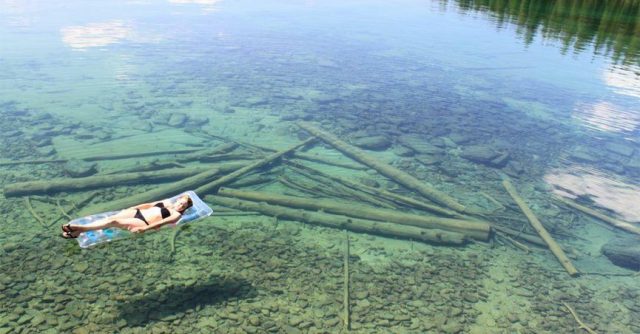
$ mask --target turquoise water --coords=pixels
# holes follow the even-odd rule
[[[572,313],[598,333],[639,333],[640,304],[638,230],[640,226],[640,55],[639,44],[640,4],[636,1],[488,1],[259,1],[195,0],[83,2],[11,1],[0,1],[0,184],[5,189],[0,204],[4,219],[0,229],[0,333],[335,333],[349,331],[363,333],[580,333]],[[370,156],[416,178],[402,184],[324,143],[316,143],[292,160],[353,183],[349,187],[279,160],[224,186],[335,202],[431,217],[437,215],[373,192],[371,186],[442,207],[458,219],[512,230],[484,235],[442,227],[446,240],[467,240],[456,247],[423,241],[402,218],[390,224],[403,232],[349,233],[349,325],[344,314],[344,232],[325,221],[321,227],[289,217],[223,206],[212,190],[200,196],[214,209],[214,216],[192,224],[186,230],[166,230],[86,250],[59,237],[61,224],[83,215],[113,210],[113,202],[171,185],[197,173],[232,162],[221,175],[308,138],[297,121],[304,121],[364,150]],[[507,177],[581,274],[571,278],[547,248],[520,237],[537,235],[501,182]],[[42,186],[61,178],[76,186],[104,175],[101,185],[38,191],[21,182],[36,181]],[[446,194],[469,209],[463,211],[415,190],[420,183]],[[179,175],[124,181],[110,175],[155,171]],[[563,197],[613,219],[622,229],[557,200]],[[621,264],[619,247],[631,254]],[[202,182],[174,192],[198,188]]]

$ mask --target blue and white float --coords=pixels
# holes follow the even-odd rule
[[[97,230],[80,233],[77,240],[81,248],[88,248],[99,244],[129,237],[134,234],[126,230],[115,228],[107,228],[105,229]],[[194,191],[188,191],[165,200],[173,203],[183,195],[189,195],[193,203],[192,207],[186,210],[180,219],[177,223],[165,225],[163,228],[167,226],[174,227],[188,223],[211,215],[213,210],[200,199]],[[85,225],[109,217],[119,212],[117,211],[110,211],[80,218],[70,221],[71,224]]]

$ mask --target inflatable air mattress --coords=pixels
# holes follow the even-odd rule
[[[126,230],[115,228],[108,228],[106,229],[83,232],[78,236],[77,240],[81,248],[87,248],[99,244],[129,237],[134,234]],[[176,223],[163,226],[163,228],[167,226],[175,227],[211,215],[213,211],[192,191],[188,191],[165,200],[167,200],[173,203],[180,197],[186,194],[192,198],[193,206],[186,210],[179,221]],[[106,218],[117,213],[119,211],[110,211],[76,219],[69,223],[83,225],[102,219]]]

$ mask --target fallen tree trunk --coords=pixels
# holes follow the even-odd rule
[[[208,182],[217,175],[229,172],[240,168],[238,164],[230,164],[217,167],[170,184],[159,186],[154,189],[117,200],[89,207],[80,212],[80,216],[101,212],[120,210],[143,203],[150,202],[173,196],[177,194],[194,188]]]
[[[394,224],[376,221],[354,218],[338,215],[301,210],[266,204],[227,198],[218,196],[208,195],[205,200],[212,203],[247,211],[255,211],[269,216],[300,221],[307,223],[365,233],[377,234],[421,241],[437,244],[448,245],[461,245],[465,243],[465,236],[459,233],[449,232],[433,229],[427,229],[411,226],[401,226]]]
[[[221,186],[228,183],[253,170],[266,165],[276,160],[300,147],[301,147],[306,145],[317,139],[313,137],[293,146],[270,155],[265,158],[237,170],[214,181],[199,187],[195,190],[198,193],[202,194],[217,190]]]
[[[547,244],[539,237],[526,233],[515,230],[510,228],[494,225],[493,226],[494,229],[515,238],[518,238],[541,247],[548,248]]]
[[[564,268],[568,272],[570,276],[577,276],[579,273],[565,254],[559,245],[555,241],[544,227],[525,202],[518,194],[515,188],[508,179],[504,179],[502,183],[504,187],[530,222],[534,229],[545,242]]]
[[[302,153],[297,153],[297,152],[292,155],[293,158],[297,158],[303,160],[339,167],[348,169],[359,170],[364,170],[368,168],[358,165],[350,164],[331,160],[320,156],[316,156],[308,154]]]
[[[414,226],[429,229],[436,229],[453,232],[465,235],[473,239],[485,241],[489,239],[490,231],[490,225],[479,221],[474,221],[417,215],[399,212],[391,210],[360,206],[356,204],[338,202],[330,200],[305,198],[269,193],[250,191],[244,191],[226,188],[222,188],[218,190],[218,195],[228,197],[232,197],[247,200],[268,203],[301,209],[316,210],[353,217],[393,223],[405,226]]]
[[[585,206],[579,204],[569,199],[562,197],[556,197],[556,199],[570,207],[590,216],[594,217],[615,227],[635,234],[640,235],[640,227],[634,225],[627,222],[621,221],[611,217],[605,215],[595,210]]]
[[[350,250],[350,246],[349,235],[347,230],[345,230],[345,248],[343,258],[344,265],[343,268],[343,317],[344,327],[346,331],[350,331],[350,277],[349,268]]]
[[[301,180],[298,178],[292,178],[284,176],[279,177],[279,182],[285,186],[292,189],[309,194],[313,197],[320,197],[339,198],[347,200],[353,200],[356,199],[352,196],[332,187],[328,187],[318,183],[313,180]]]
[[[228,153],[234,150],[238,147],[238,144],[232,143],[227,142],[227,143],[220,144],[210,149],[204,150],[194,153],[185,155],[180,157],[175,160],[181,162],[190,162],[195,160],[199,160],[201,157],[209,155],[223,154]]]
[[[330,178],[324,177],[324,175],[307,171],[307,170],[298,168],[294,170],[299,174],[318,183],[324,188],[328,188],[340,193],[346,198],[355,199],[359,202],[361,201],[370,203],[378,207],[397,209],[395,203],[386,201],[376,197],[366,192],[345,185]]]
[[[377,196],[382,199],[418,209],[424,210],[444,216],[449,217],[464,218],[466,217],[458,213],[436,205],[417,200],[413,198],[397,194],[392,192],[358,183],[339,177],[327,174],[316,169],[294,161],[289,160],[285,163],[295,168],[302,169],[335,181],[353,189],[361,191]]]
[[[5,197],[27,196],[41,194],[51,194],[59,192],[71,192],[119,185],[144,183],[168,181],[185,178],[205,171],[211,168],[178,168],[169,170],[115,174],[93,176],[74,179],[62,178],[43,181],[34,181],[14,183],[5,187],[4,192]]]
[[[241,146],[254,151],[257,151],[262,152],[260,151],[269,152],[277,152],[277,150],[270,148],[260,146],[255,144],[247,143],[237,140],[230,138],[217,135],[206,130],[200,131],[200,132],[209,137],[224,141],[224,142],[231,143]]]
[[[422,181],[407,173],[374,158],[358,148],[352,146],[341,140],[329,133],[304,122],[298,122],[297,125],[306,131],[315,136],[320,138],[324,141],[348,156],[376,170],[382,174],[394,180],[400,184],[421,194],[431,200],[461,213],[469,213],[464,206],[449,196],[433,188],[426,185]]]
[[[220,154],[204,155],[199,157],[198,160],[202,162],[215,162],[233,160],[254,160],[255,157],[247,153],[223,153],[225,154]]]
[[[229,184],[239,188],[244,187],[248,187],[262,184],[270,182],[276,182],[277,180],[276,176],[272,175],[267,175],[255,174],[235,181]]]
[[[170,197],[181,192],[198,187],[195,192],[202,194],[211,191],[216,190],[220,186],[236,179],[240,176],[269,163],[292,151],[313,141],[316,138],[310,138],[289,148],[273,154],[263,159],[240,168],[230,169],[234,171],[217,179],[213,182],[209,182],[212,178],[219,174],[223,173],[219,167],[190,177],[181,181],[168,185],[162,186],[152,190],[90,208],[92,212],[101,212],[119,210],[133,206],[142,203],[156,201],[163,198]],[[82,210],[81,214],[90,214],[89,210]]]
[[[180,149],[178,150],[173,150],[161,151],[149,152],[133,153],[110,155],[98,156],[81,158],[80,160],[90,161],[113,160],[133,158],[151,156],[155,155],[176,154],[183,154],[197,152],[203,149]],[[7,161],[0,162],[0,166],[5,166],[23,164],[32,164],[55,163],[66,163],[71,159],[40,159],[38,160],[29,160]]]

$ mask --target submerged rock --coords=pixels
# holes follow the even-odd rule
[[[625,142],[613,142],[605,144],[605,148],[607,151],[615,153],[621,155],[625,157],[629,157],[633,154],[634,150],[634,148],[631,143]]]
[[[367,178],[361,178],[359,179],[360,183],[361,183],[367,186],[376,188],[380,187],[380,185],[375,179]]]
[[[194,117],[189,117],[185,125],[185,126],[190,127],[200,127],[209,123],[209,118],[205,116],[192,116]]]
[[[512,176],[516,177],[525,172],[525,169],[523,164],[519,162],[511,160],[507,165],[504,171],[506,173],[511,176]]]
[[[280,116],[280,120],[283,121],[294,121],[300,118],[300,115],[294,114],[288,114]]]
[[[443,160],[441,155],[433,155],[431,156],[421,156],[416,158],[417,161],[422,164],[426,166],[436,165],[442,163]]]
[[[90,162],[83,160],[73,159],[64,164],[64,172],[71,177],[83,177],[92,175],[97,172],[97,164],[94,162]]]
[[[44,156],[50,156],[56,153],[56,151],[54,147],[52,146],[45,146],[41,147],[38,147],[36,150],[39,155]]]
[[[605,244],[602,248],[602,253],[612,262],[616,265],[625,268],[640,271],[640,243],[638,239],[634,238],[614,238]]]
[[[188,118],[185,114],[181,113],[172,113],[168,120],[168,124],[169,126],[178,127],[182,126],[187,120]]]
[[[327,105],[333,103],[337,103],[341,101],[341,98],[338,96],[327,95],[323,95],[313,98],[312,97],[312,101],[320,105]]]
[[[508,153],[502,153],[496,150],[489,146],[483,145],[477,145],[464,148],[460,155],[462,158],[478,163],[486,165],[493,167],[502,167],[506,165],[509,159]]]
[[[236,112],[236,110],[235,109],[228,106],[226,106],[226,107],[222,109],[222,113],[231,114]]]
[[[456,144],[461,145],[461,144],[465,144],[471,141],[472,138],[465,134],[457,133],[453,133],[448,136],[449,140],[450,140]]]
[[[82,140],[83,139],[91,139],[95,138],[95,133],[92,131],[88,129],[80,128],[82,129],[78,129],[75,133],[75,138],[78,139]]]
[[[255,96],[253,97],[247,98],[244,102],[246,106],[251,107],[255,107],[267,105],[269,104],[269,100],[267,98],[259,96]]]
[[[369,150],[380,151],[385,150],[391,146],[391,142],[388,137],[382,136],[371,136],[367,137],[358,138],[352,141],[353,144],[361,148]]]
[[[462,157],[468,160],[475,162],[486,163],[498,157],[499,153],[490,147],[488,146],[476,145],[478,146],[471,146],[464,148],[460,155]]]
[[[638,157],[634,157],[627,162],[624,166],[626,171],[631,172],[636,171],[640,171],[640,156]]]
[[[424,138],[417,135],[403,135],[398,138],[398,141],[403,145],[407,147],[420,154],[430,154],[428,155],[436,154],[440,154],[444,153],[444,150],[430,143]]]
[[[582,162],[595,163],[599,161],[599,158],[594,153],[583,147],[580,147],[575,150],[568,155],[570,159],[578,162]]]
[[[156,112],[158,113],[153,113],[150,117],[150,121],[154,123],[155,124],[165,125],[168,124],[169,119],[171,116],[171,115],[166,113],[162,113]]]
[[[415,152],[411,149],[405,146],[401,145],[397,146],[396,146],[393,151],[394,153],[395,154],[401,157],[410,157],[414,156]]]

